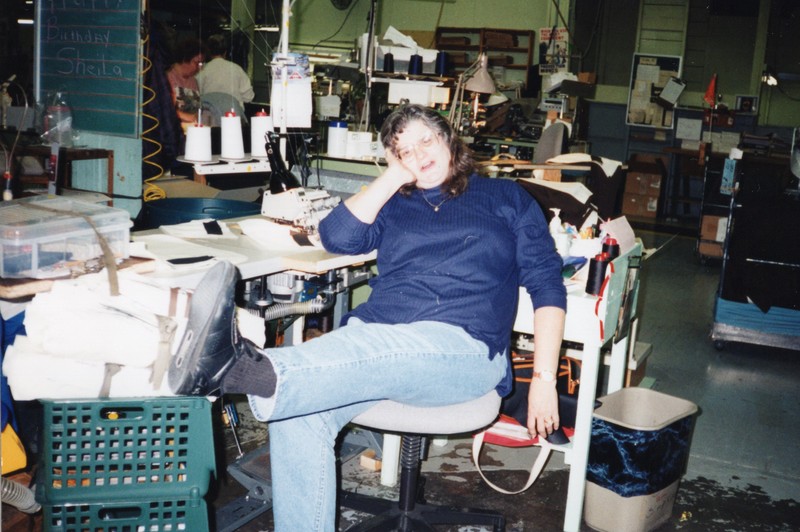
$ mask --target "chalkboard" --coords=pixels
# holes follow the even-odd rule
[[[41,103],[45,103],[48,95],[58,91],[63,92],[72,112],[74,129],[136,137],[139,131],[140,21],[140,0],[40,0],[37,7],[36,52],[35,56],[36,94]]]

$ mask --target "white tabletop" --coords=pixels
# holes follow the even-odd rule
[[[341,255],[330,253],[321,248],[310,246],[291,248],[272,249],[248,236],[241,233],[236,224],[241,218],[219,221],[227,224],[235,236],[234,238],[182,238],[185,242],[198,246],[198,251],[204,254],[222,259],[231,258],[238,268],[243,279],[248,279],[290,270],[313,274],[321,274],[331,270],[361,264],[375,259],[377,255],[375,251],[366,254],[354,255]],[[132,233],[132,241],[146,241],[156,235],[163,235],[159,229]],[[151,275],[168,277],[182,275],[181,270],[177,269],[173,272],[158,270]]]

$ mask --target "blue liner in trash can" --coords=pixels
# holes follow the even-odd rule
[[[172,225],[202,219],[223,219],[260,214],[262,204],[235,200],[210,198],[168,198],[144,202],[140,218],[142,229],[150,229],[157,228],[163,225]]]
[[[681,478],[686,468],[697,406],[689,401],[643,388],[625,388],[600,399],[602,406],[596,410],[593,419],[587,470],[587,480],[624,497],[648,495],[658,492]]]

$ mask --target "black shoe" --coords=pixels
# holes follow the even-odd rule
[[[206,273],[192,296],[187,327],[177,352],[171,359],[168,375],[169,386],[173,393],[180,395],[208,395],[219,389],[221,381],[227,371],[243,351],[239,334],[236,325],[235,290],[239,275],[234,265],[228,262],[219,262]]]

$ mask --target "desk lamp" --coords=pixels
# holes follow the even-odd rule
[[[463,94],[465,89],[470,91],[476,93],[475,98],[480,93],[491,94],[495,92],[495,85],[488,71],[488,58],[486,53],[481,53],[476,61],[461,74],[458,79],[453,99],[453,103],[450,114],[450,123],[456,130],[460,129],[460,116],[463,110]]]

